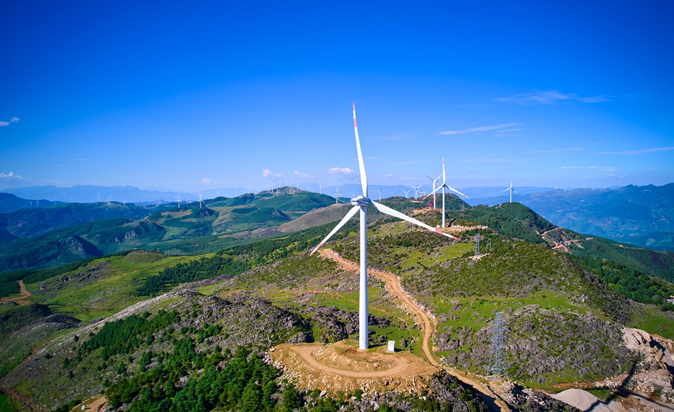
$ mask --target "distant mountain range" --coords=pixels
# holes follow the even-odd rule
[[[30,200],[21,198],[11,194],[7,193],[0,193],[0,213],[9,213],[18,210],[26,208],[33,208],[42,207],[50,205],[60,204],[62,202],[56,202],[43,199]]]
[[[25,199],[46,199],[52,202],[63,202],[92,203],[104,201],[131,202],[141,205],[173,202],[180,196],[182,201],[189,200],[198,200],[200,193],[183,192],[161,189],[141,189],[131,186],[105,186],[79,185],[68,188],[51,186],[36,186],[5,189],[1,191]],[[310,184],[300,183],[299,189],[333,196],[338,189],[342,197],[349,198],[360,193],[361,189],[360,184],[329,185],[319,188],[317,183]],[[415,189],[410,185],[369,185],[369,196],[377,200],[381,189],[381,198],[386,198],[394,196],[404,196],[406,191],[411,199],[415,196]],[[472,198],[482,198],[499,195],[504,187],[466,187],[456,188]],[[200,192],[204,200],[221,196],[232,197],[248,193],[249,189],[245,188],[231,188],[207,189]],[[548,187],[518,187],[518,193],[527,194],[554,190]],[[419,189],[418,194],[432,192],[432,184],[424,184]],[[12,210],[0,211],[1,214]]]
[[[515,188],[520,194],[513,194],[513,201],[526,205],[554,224],[581,233],[595,235],[654,249],[674,251],[674,182],[663,186],[629,186],[613,189],[590,189],[556,190],[522,195],[523,191]],[[472,205],[478,204],[493,205],[509,202],[507,193],[501,196],[467,200]]]

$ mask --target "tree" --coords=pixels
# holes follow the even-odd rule
[[[301,406],[299,393],[296,388],[294,384],[288,383],[284,389],[282,400],[282,411],[286,412],[290,412],[297,408]]]
[[[243,392],[242,399],[241,412],[255,412],[261,410],[262,404],[262,399],[263,393],[259,386],[253,381],[249,381],[245,388]]]

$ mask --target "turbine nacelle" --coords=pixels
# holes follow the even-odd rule
[[[362,207],[367,207],[371,202],[369,198],[364,196],[358,196],[356,197],[351,199],[350,202],[352,205]]]

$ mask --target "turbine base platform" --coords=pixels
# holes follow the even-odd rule
[[[431,377],[438,369],[410,352],[387,353],[387,346],[374,346],[367,350],[359,350],[357,341],[347,340],[331,344],[312,343],[295,345],[283,344],[270,349],[270,355],[276,366],[284,370],[284,377],[295,380],[299,389],[320,389],[335,393],[339,391],[350,392],[356,389],[360,389],[367,393],[373,391],[382,392],[394,389],[400,392],[417,394],[430,389],[427,384],[431,382]]]

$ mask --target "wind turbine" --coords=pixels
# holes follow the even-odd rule
[[[331,237],[353,217],[360,211],[360,284],[359,307],[359,347],[362,351],[368,348],[368,321],[367,268],[367,207],[371,206],[380,212],[412,223],[434,232],[453,238],[451,235],[446,234],[438,229],[435,229],[419,221],[377,202],[372,201],[368,196],[368,187],[361,148],[358,133],[356,120],[355,103],[353,106],[353,114],[355,135],[363,195],[351,199],[351,204],[354,206],[339,223],[323,240],[312,252],[312,254],[322,247]]]
[[[203,194],[199,193],[199,202],[198,202],[200,205],[200,210],[202,207],[203,201],[202,196],[202,195]]]
[[[404,192],[406,196],[406,200],[408,197],[408,193],[409,195],[410,190],[406,191],[403,191],[403,194]]]
[[[418,196],[419,189],[421,186],[422,185],[416,186],[411,185],[411,187],[415,189],[415,198],[414,196],[415,200],[416,200]]]
[[[511,183],[510,187],[502,191],[503,192],[509,191],[510,193],[510,203],[512,203],[512,194],[513,192],[519,194],[519,193],[514,190],[513,187],[513,181],[511,178]]]
[[[181,208],[181,204],[180,193],[177,198],[178,209],[180,209]]]
[[[432,192],[431,194],[435,193],[437,190],[442,189],[442,196],[443,194],[442,201],[443,205],[442,206],[442,227],[445,228],[445,188],[450,190],[463,196],[469,199],[469,197],[462,193],[446,185],[446,178],[444,158],[443,159],[443,172],[442,176],[443,180],[443,184]],[[426,197],[431,195],[429,193]]]
[[[127,200],[123,199],[123,205],[125,206],[126,201]]]
[[[443,175],[441,175],[434,179],[424,174],[422,174],[433,182],[433,208],[435,211],[436,207],[436,197],[435,192],[436,188],[436,184],[442,176]]]
[[[252,186],[248,185],[248,194],[251,194],[251,190]]]
[[[336,204],[340,203],[339,202],[339,197],[343,196],[338,192],[338,186],[336,186],[336,191],[334,195],[334,196],[336,200]]]
[[[381,201],[381,187],[380,185],[378,193],[379,195],[379,201]]]
[[[319,183],[319,194],[322,194],[322,188],[324,187],[326,186],[324,186]]]

